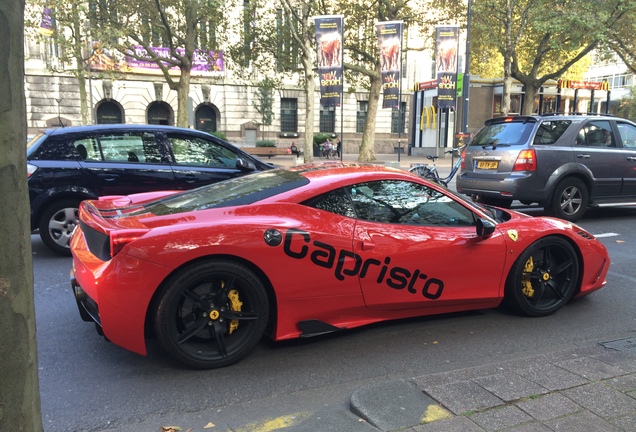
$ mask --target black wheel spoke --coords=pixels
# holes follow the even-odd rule
[[[523,272],[522,274],[524,278],[528,278],[534,280],[541,280],[541,272],[535,271],[534,270],[530,272]]]
[[[189,290],[183,290],[182,295],[190,301],[199,309],[203,311],[207,310],[209,308],[209,304],[208,303],[204,301],[204,297],[196,295],[193,291]]]
[[[221,357],[227,357],[227,351],[225,343],[225,328],[220,321],[215,321],[212,327],[211,333],[212,332],[218,348],[219,353]]]
[[[552,270],[552,274],[555,275],[559,275],[563,272],[569,268],[574,264],[574,260],[570,259],[565,261],[557,266]]]
[[[226,319],[232,320],[247,321],[256,320],[259,318],[258,314],[250,312],[235,311],[231,310],[226,311],[222,312],[221,316]]]
[[[194,336],[203,329],[204,329],[209,321],[205,318],[202,317],[196,321],[188,328],[183,332],[179,334],[176,342],[179,344],[182,344],[187,341]]]
[[[544,269],[549,269],[553,260],[552,246],[547,246],[544,248],[543,255],[543,259]]]
[[[228,299],[228,293],[234,288],[235,282],[235,275],[230,275],[224,279],[224,282],[221,288],[217,291],[215,303],[219,305],[227,303]]]
[[[550,280],[546,285],[558,296],[560,300],[564,300],[565,296],[564,298],[563,292],[559,289],[559,285],[556,281],[552,280]]]

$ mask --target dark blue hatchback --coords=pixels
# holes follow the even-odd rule
[[[259,160],[228,143],[204,132],[182,128],[152,125],[93,125],[48,130],[32,138],[27,145],[27,158],[28,178],[31,209],[31,230],[38,230],[43,242],[51,249],[61,254],[70,254],[68,242],[77,222],[77,209],[80,201],[106,195],[121,195],[160,190],[186,190],[274,167]]]

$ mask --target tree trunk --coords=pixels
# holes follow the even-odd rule
[[[359,154],[358,161],[361,162],[370,162],[376,160],[374,148],[375,144],[375,128],[379,103],[380,93],[382,88],[381,71],[381,67],[379,61],[377,61],[375,67],[375,74],[369,75],[370,81],[370,85],[368,107],[367,118],[365,122]]]
[[[82,52],[83,45],[82,38],[82,25],[80,21],[78,7],[77,3],[72,3],[72,15],[74,31],[73,45],[74,55],[76,63],[76,74],[78,81],[81,117],[83,126],[89,124],[92,119],[89,116],[86,86],[85,63]]]
[[[511,67],[511,63],[510,56],[507,56],[504,62],[503,92],[502,93],[502,104],[501,108],[503,116],[507,116],[510,112],[511,100],[511,90],[512,84]]]
[[[313,58],[310,53],[315,49],[313,43],[309,37],[306,37],[305,40],[302,59],[303,67],[305,75],[306,113],[305,120],[304,155],[304,162],[309,163],[313,162],[313,145],[315,114],[315,110],[314,106],[315,100],[315,78],[313,70],[314,64]]]
[[[534,108],[534,100],[540,88],[529,83],[524,83],[525,92],[523,105],[521,111],[521,115],[532,115]]]
[[[190,68],[182,68],[180,78],[176,86],[177,96],[178,107],[177,110],[177,119],[176,126],[187,128],[189,125],[189,93],[191,72]]]
[[[25,145],[26,139],[26,107],[24,87],[24,0],[5,0],[0,3],[0,92],[0,226],[0,243],[6,247],[0,248],[0,339],[3,351],[2,362],[0,366],[0,431],[43,431],[39,393],[33,290],[32,252],[31,254],[29,211]]]

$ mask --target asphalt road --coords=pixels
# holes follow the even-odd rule
[[[184,430],[273,430],[284,421],[312,413],[330,416],[348,416],[347,404],[352,393],[364,385],[389,379],[406,378],[558,350],[594,341],[602,342],[636,335],[636,269],[633,258],[636,253],[636,209],[611,209],[592,212],[579,224],[597,236],[608,247],[612,261],[607,287],[589,296],[571,303],[553,316],[537,319],[522,318],[501,310],[489,310],[391,322],[315,339],[277,343],[263,341],[251,355],[236,365],[219,370],[195,371],[181,368],[162,355],[155,343],[151,342],[147,358],[130,353],[106,341],[96,333],[93,325],[81,321],[71,291],[69,281],[70,258],[59,257],[48,251],[36,235],[32,237],[35,281],[35,298],[42,409],[45,432],[118,430],[116,431],[157,432],[162,425],[178,425]],[[539,210],[528,210],[532,214],[540,214]]]

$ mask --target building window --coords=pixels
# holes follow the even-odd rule
[[[521,109],[521,94],[510,94],[510,107],[509,114],[519,114]],[[501,116],[502,112],[502,95],[495,95],[493,101],[493,117]]]
[[[298,132],[298,124],[297,99],[293,98],[281,98],[281,132]]]
[[[368,101],[358,101],[358,107],[356,119],[356,133],[364,133],[364,126],[366,121],[368,109]]]
[[[320,120],[319,124],[320,132],[325,133],[335,133],[335,107],[330,106],[328,107],[321,107],[320,112]]]
[[[406,110],[406,103],[401,101],[399,110],[394,109],[392,110],[391,125],[391,133],[396,134],[400,134],[404,133],[405,126]]]

